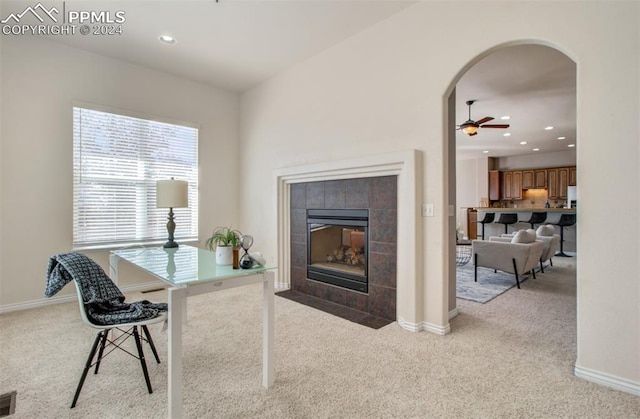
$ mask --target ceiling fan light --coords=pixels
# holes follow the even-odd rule
[[[477,133],[478,129],[478,127],[474,125],[467,125],[462,127],[462,131],[468,135],[474,135]]]

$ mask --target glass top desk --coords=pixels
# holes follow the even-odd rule
[[[147,272],[170,285],[168,291],[169,321],[168,344],[168,413],[170,418],[180,418],[182,413],[182,325],[186,318],[186,297],[263,282],[263,386],[268,388],[274,383],[274,356],[273,351],[274,329],[274,272],[276,266],[267,266],[249,269],[234,269],[230,266],[216,265],[215,254],[209,251],[181,244],[179,248],[167,249],[160,247],[127,249],[112,251],[110,255],[110,274],[113,281],[117,283],[119,261],[124,260]]]

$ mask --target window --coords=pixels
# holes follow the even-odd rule
[[[73,231],[74,248],[102,247],[163,241],[167,239],[167,209],[156,207],[156,181],[173,178],[188,181],[189,208],[174,208],[176,223],[175,240],[197,239],[198,225],[198,129],[192,127],[143,119],[84,108],[73,107],[73,152],[74,156]]]

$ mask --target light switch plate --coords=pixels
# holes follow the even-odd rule
[[[434,205],[432,204],[424,204],[422,209],[422,213],[423,217],[433,217],[434,215]]]

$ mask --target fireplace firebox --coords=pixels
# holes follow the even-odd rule
[[[361,292],[368,293],[368,246],[369,209],[307,209],[307,278],[317,281]]]

